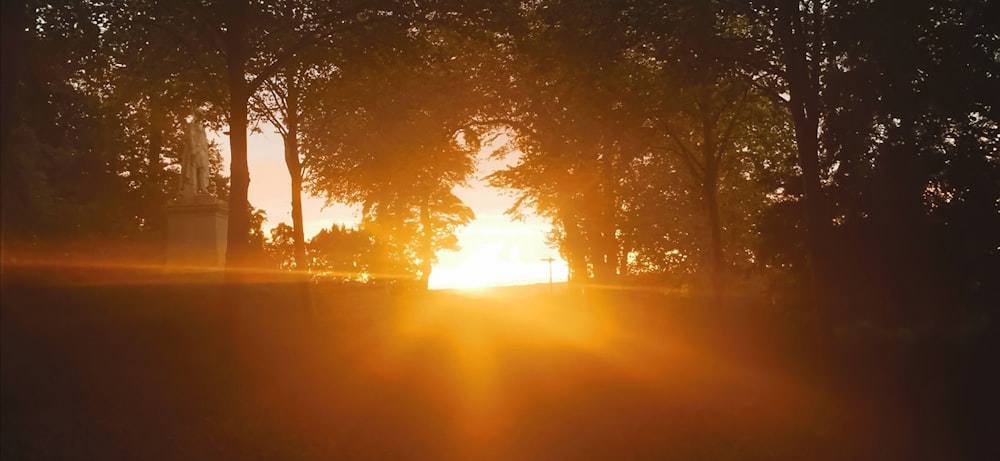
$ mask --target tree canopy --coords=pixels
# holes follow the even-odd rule
[[[217,188],[229,201],[228,264],[245,266],[265,243],[246,198],[248,186],[247,139],[254,129],[277,129],[286,141],[284,155],[292,183],[293,225],[276,227],[267,244],[277,266],[340,273],[405,273],[425,284],[440,250],[457,248],[456,229],[474,220],[473,210],[453,193],[476,173],[475,158],[489,141],[503,134],[510,142],[494,156],[517,156],[513,166],[491,174],[490,183],[517,196],[512,218],[534,213],[551,222],[550,241],[568,262],[574,283],[636,283],[696,287],[719,297],[747,286],[784,287],[826,318],[927,319],[1000,303],[995,283],[1000,265],[1000,116],[995,89],[1000,87],[998,5],[976,0],[833,2],[815,0],[679,1],[429,1],[324,2],[77,0],[55,4],[32,1],[3,3],[3,236],[5,245],[80,239],[163,240],[162,208],[175,192],[182,123],[196,109],[229,138],[230,172],[216,171]],[[302,229],[301,193],[361,207],[359,229],[330,229],[308,241]]]

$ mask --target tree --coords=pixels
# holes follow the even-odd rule
[[[306,76],[311,69],[303,70],[297,61],[291,61],[276,75],[264,83],[264,91],[254,97],[256,112],[261,115],[276,128],[283,140],[284,157],[291,183],[291,212],[292,216],[291,239],[294,257],[293,266],[303,270],[308,270],[308,260],[306,256],[306,244],[304,235],[302,209],[303,163],[300,152],[300,142],[299,129],[308,99],[304,96],[313,82]]]
[[[980,2],[948,1],[901,5],[888,1],[853,3],[790,0],[748,3],[724,12],[728,22],[741,25],[706,42],[701,50],[731,61],[747,79],[789,110],[796,137],[800,186],[785,185],[780,209],[799,208],[804,218],[800,224],[786,220],[786,226],[801,227],[806,259],[812,275],[814,305],[821,305],[822,316],[837,315],[833,308],[866,305],[864,316],[881,309],[883,318],[899,318],[902,309],[946,300],[930,281],[942,266],[925,249],[944,234],[936,227],[965,228],[957,222],[935,222],[941,206],[966,206],[954,201],[948,190],[950,165],[975,163],[985,175],[994,170],[989,161],[993,145],[990,134],[996,125],[996,109],[983,89],[995,78],[995,28],[986,18],[997,8]],[[979,196],[980,221],[990,226],[996,220],[983,208],[991,191]],[[854,286],[868,301],[851,299],[836,285]],[[993,254],[983,239],[971,238],[984,244],[982,254]],[[993,187],[981,185],[976,190],[993,191]],[[863,271],[849,269],[859,266],[872,269]],[[971,280],[981,277],[964,272]]]
[[[252,98],[252,116],[273,126],[283,139],[284,157],[291,182],[291,204],[293,243],[296,264],[299,269],[307,269],[306,245],[302,221],[302,203],[303,181],[306,163],[303,157],[306,151],[301,148],[304,132],[329,122],[329,114],[322,113],[317,105],[340,79],[344,68],[368,59],[367,55],[381,46],[390,46],[393,41],[405,36],[405,31],[395,23],[367,23],[347,33],[332,35],[330,41],[305,48],[293,59],[286,61],[274,75],[265,81]],[[326,106],[323,111],[339,112],[340,108]],[[291,16],[302,15],[292,8],[287,14]]]
[[[474,122],[481,108],[489,103],[489,95],[479,90],[486,79],[480,80],[478,47],[462,31],[428,25],[384,39],[393,46],[380,47],[364,60],[343,62],[340,68],[342,77],[319,110],[328,118],[315,120],[307,135],[310,189],[332,201],[362,205],[362,226],[373,233],[399,260],[412,261],[414,274],[425,288],[438,250],[456,248],[455,229],[473,220],[473,213],[452,192],[453,187],[464,183],[474,170],[473,158],[481,146],[481,135]]]
[[[117,106],[126,122],[130,146],[137,151],[139,162],[131,170],[130,178],[141,182],[143,233],[153,241],[165,239],[164,208],[176,192],[176,164],[182,155],[183,145],[181,125],[197,110],[212,129],[219,129],[225,116],[220,106],[205,103],[219,98],[218,88],[206,84],[205,70],[192,66],[183,41],[176,39],[176,31],[150,23],[149,15],[157,10],[154,5],[111,1],[107,2],[89,2],[97,5],[99,21],[105,26],[101,36],[101,49],[111,60],[109,73],[103,84],[113,104]],[[213,178],[218,178],[219,172],[213,171]],[[222,199],[228,198],[228,194],[219,194]]]
[[[247,162],[247,134],[250,97],[267,81],[308,48],[329,39],[335,34],[367,22],[394,16],[386,8],[391,2],[336,3],[303,1],[266,4],[245,0],[213,2],[144,2],[127,6],[138,12],[133,20],[147,28],[161,28],[179,45],[185,63],[203,76],[202,83],[215,95],[212,99],[216,106],[224,108],[229,131],[231,162],[230,211],[228,235],[227,267],[235,267],[246,263],[252,250],[248,240],[251,221],[246,205],[250,177]]]
[[[828,70],[823,91],[824,125],[821,140],[833,165],[831,193],[834,217],[833,240],[851,260],[864,259],[872,270],[863,277],[852,277],[852,272],[837,270],[832,280],[839,284],[857,284],[868,297],[882,299],[868,310],[845,312],[843,316],[873,315],[886,322],[928,320],[955,313],[943,308],[960,299],[967,309],[997,295],[967,288],[990,276],[988,260],[998,258],[996,232],[998,224],[996,206],[1000,190],[985,178],[997,176],[997,108],[986,88],[997,83],[996,66],[996,27],[988,19],[990,7],[974,2],[929,2],[926,7],[898,11],[890,1],[835,10],[830,36],[830,52],[843,57],[839,66]],[[950,247],[938,253],[942,241],[965,241],[965,249]],[[845,299],[839,302],[846,311],[852,304]],[[859,247],[868,249],[864,255],[853,254]],[[921,47],[909,47],[906,43],[922,43]],[[953,214],[945,209],[966,211]]]
[[[523,21],[532,27],[515,40],[508,70],[513,76],[508,95],[507,115],[501,119],[517,133],[512,148],[522,152],[520,162],[512,168],[492,174],[490,181],[495,186],[518,190],[518,199],[509,212],[516,217],[522,210],[531,209],[553,221],[552,239],[569,264],[571,281],[579,281],[592,276],[605,282],[620,273],[625,259],[619,238],[623,210],[619,187],[619,175],[630,156],[636,154],[634,140],[641,123],[628,100],[626,77],[631,70],[625,55],[619,6],[597,1],[584,8],[564,2],[550,2],[526,7]]]
[[[275,227],[270,230],[270,235],[264,245],[266,256],[269,264],[279,269],[286,270],[292,270],[295,266],[293,236],[293,228],[283,222],[279,222]]]
[[[108,73],[108,55],[100,51],[100,29],[93,6],[85,2],[69,2],[57,5],[16,3],[4,6],[5,19],[3,154],[3,232],[5,240],[31,241],[82,238],[91,239],[132,236],[138,228],[138,195],[127,177],[129,162],[133,160],[124,140],[123,121],[108,97],[104,83]]]
[[[373,235],[363,231],[342,226],[332,226],[328,229],[324,229],[311,238],[308,246],[310,265],[313,269],[314,277],[321,280],[330,279],[352,282],[369,282],[376,278],[375,272],[382,270],[389,262],[379,262],[375,256],[377,244]]]
[[[694,195],[700,199],[705,225],[701,233],[709,236],[704,245],[712,290],[718,301],[726,286],[731,264],[727,257],[727,235],[734,239],[751,231],[748,225],[737,225],[759,212],[765,201],[759,186],[760,165],[780,163],[780,158],[789,154],[789,150],[781,148],[789,134],[785,118],[769,104],[768,96],[742,75],[732,62],[714,52],[716,36],[727,34],[726,29],[741,26],[726,23],[726,17],[713,2],[698,2],[685,7],[643,5],[658,10],[659,14],[632,18],[635,56],[653,75],[639,84],[653,87],[646,99],[653,110],[645,123],[653,130],[653,142],[659,142],[658,151],[674,156],[693,181]],[[728,207],[721,203],[725,188],[731,188],[736,193],[727,194]],[[740,196],[756,198],[749,200],[734,200]],[[737,253],[730,248],[731,258],[738,258]]]

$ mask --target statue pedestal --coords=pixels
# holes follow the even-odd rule
[[[208,194],[179,198],[167,206],[167,267],[176,270],[192,270],[197,271],[219,269],[224,267],[227,244],[228,204]]]

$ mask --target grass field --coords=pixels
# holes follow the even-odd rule
[[[997,444],[995,336],[992,331],[956,340],[827,339],[789,315],[750,308],[721,308],[683,297],[624,290],[591,290],[584,294],[537,287],[461,292],[402,293],[313,287],[309,306],[295,284],[256,284],[235,292],[211,283],[60,284],[16,282],[5,276],[2,308],[2,459],[179,460],[183,459],[406,460],[774,460],[993,459]]]

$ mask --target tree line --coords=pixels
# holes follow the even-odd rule
[[[5,244],[86,235],[140,240],[162,238],[162,208],[174,192],[181,121],[195,109],[204,109],[214,129],[226,130],[233,163],[216,177],[230,204],[228,266],[250,265],[263,243],[252,244],[253,211],[248,202],[247,135],[273,126],[284,139],[284,155],[291,182],[292,224],[277,228],[269,244],[286,252],[274,264],[301,269],[320,263],[302,231],[302,193],[362,207],[360,230],[330,229],[339,240],[382,255],[382,263],[426,281],[439,250],[457,246],[454,230],[475,218],[451,190],[475,174],[475,155],[499,136],[509,141],[492,155],[521,155],[513,166],[489,175],[490,183],[517,196],[510,214],[537,213],[552,222],[550,239],[570,266],[571,282],[693,286],[720,301],[748,284],[765,285],[825,317],[934,320],[1000,304],[995,281],[1000,279],[1000,134],[996,88],[1000,88],[999,6],[982,0],[860,1],[787,0],[451,1],[232,1],[74,0],[55,5],[30,0],[3,4],[3,228]]]

